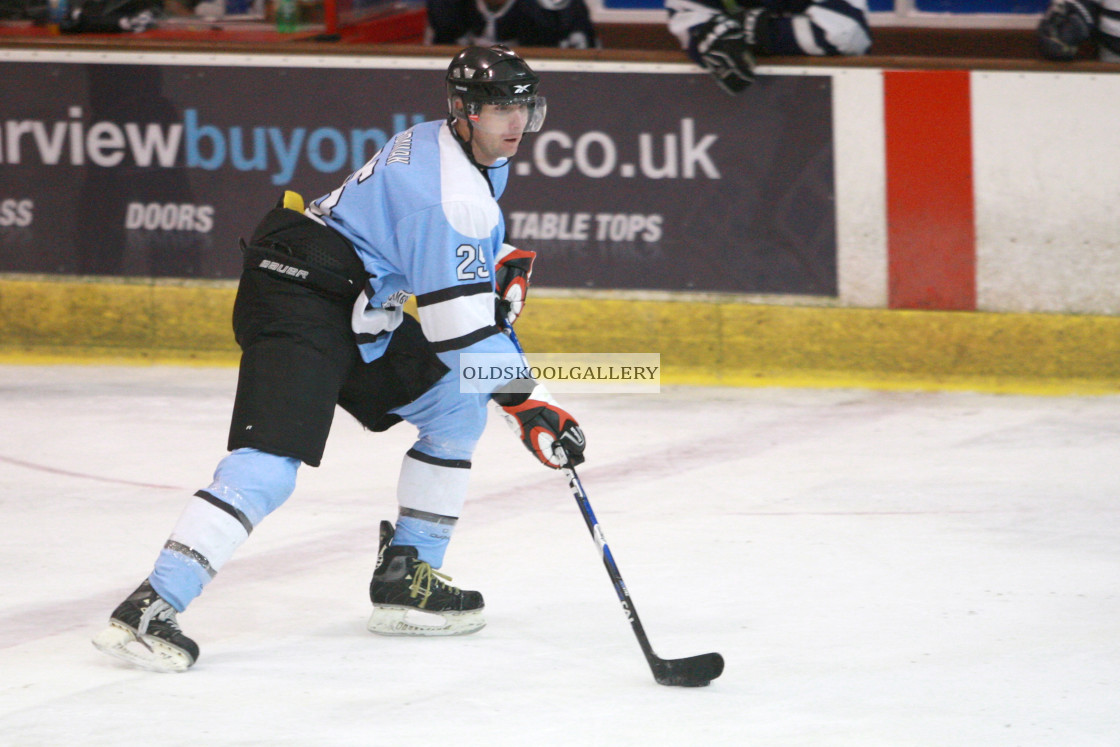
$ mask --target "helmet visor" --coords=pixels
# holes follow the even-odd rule
[[[515,97],[517,98],[489,100],[482,104],[472,106],[468,117],[473,127],[483,132],[500,135],[505,134],[538,132],[542,127],[547,109],[547,101],[543,96]]]

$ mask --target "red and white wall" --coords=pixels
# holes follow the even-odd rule
[[[1120,68],[1114,73],[878,69],[869,67],[781,66],[760,67],[759,74],[831,77],[839,296],[822,302],[849,307],[1120,315]],[[364,60],[353,55],[319,56],[231,55],[15,50],[7,55],[20,61],[123,62],[139,65],[209,65],[231,67],[310,67],[442,70],[443,56]],[[684,58],[666,63],[544,58],[533,65],[540,70],[631,72],[708,77]],[[823,297],[766,296],[771,303],[821,305]],[[761,106],[765,98],[747,90],[733,100],[737,107]],[[627,128],[640,131],[646,121],[641,110],[625,111]],[[683,112],[706,104],[687,100],[677,102]],[[243,172],[226,170],[224,178],[243,177]],[[741,135],[731,126],[725,137]],[[742,151],[752,146],[746,133]],[[57,111],[68,112],[64,98]]]
[[[799,73],[833,76],[840,267],[840,303],[847,306],[1120,315],[1120,74],[997,71],[833,69],[803,68]],[[763,71],[788,75],[791,69],[774,67]]]

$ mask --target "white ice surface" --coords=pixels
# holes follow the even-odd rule
[[[655,684],[562,476],[538,466],[495,417],[476,455],[470,498],[444,565],[459,585],[484,591],[489,626],[471,637],[422,640],[378,637],[364,631],[378,520],[394,517],[397,467],[415,432],[407,425],[368,435],[340,411],[321,469],[303,468],[294,498],[262,524],[180,621],[201,646],[201,660],[185,675],[132,671],[89,645],[116,604],[144,578],[191,492],[206,485],[223,451],[237,372],[227,368],[0,367],[0,745],[856,745],[1120,745],[1120,397],[1048,398],[970,394],[758,389],[676,389],[653,395],[565,397],[589,436],[589,457],[580,474],[656,652],[667,659],[718,650],[728,662],[725,674],[706,689],[669,688]]]

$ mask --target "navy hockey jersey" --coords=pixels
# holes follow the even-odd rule
[[[466,45],[473,44],[486,45],[498,43],[514,46],[534,46],[572,48],[580,49],[598,47],[598,40],[585,0],[507,0],[501,3],[489,4],[484,0],[427,0],[428,27],[425,39],[429,44]]]

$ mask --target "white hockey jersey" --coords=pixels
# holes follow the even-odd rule
[[[867,19],[867,0],[738,0],[666,0],[665,6],[669,15],[668,28],[679,40],[683,48],[696,62],[700,63],[691,31],[717,14],[764,8],[768,11],[765,29],[758,38],[755,52],[764,55],[858,55],[867,53],[871,45],[871,34]]]
[[[1120,62],[1120,0],[1100,0],[1096,10],[1096,24],[1092,38],[1097,43],[1100,60],[1106,62]],[[1090,7],[1094,4],[1089,3]]]

